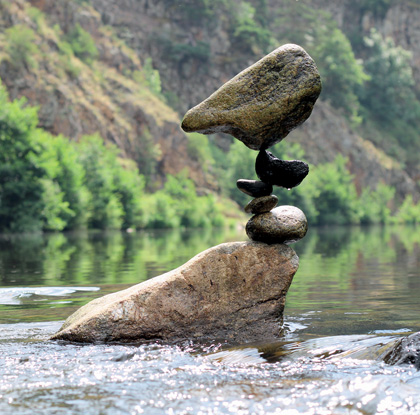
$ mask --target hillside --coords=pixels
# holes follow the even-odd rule
[[[76,141],[85,135],[99,132],[104,139],[117,145],[125,156],[135,160],[152,185],[157,186],[163,182],[166,174],[175,174],[187,167],[198,186],[207,187],[212,186],[198,162],[189,156],[187,137],[179,130],[179,115],[166,104],[160,94],[159,76],[144,56],[138,56],[118,38],[111,27],[102,25],[101,14],[85,2],[61,0],[57,1],[30,1],[19,0],[11,2],[0,1],[0,78],[8,90],[11,99],[26,97],[29,104],[38,106],[39,126],[55,135],[61,134]]]
[[[369,192],[387,193],[380,202],[395,212],[409,195],[416,202],[420,197],[418,181],[420,177],[419,139],[420,123],[420,3],[416,0],[374,0],[366,1],[284,0],[120,0],[18,0],[11,2],[0,0],[0,77],[12,99],[27,97],[29,105],[38,105],[39,127],[55,135],[61,134],[77,142],[85,135],[98,132],[106,141],[116,144],[124,157],[133,159],[146,179],[147,189],[151,192],[161,188],[168,174],[177,174],[186,168],[188,176],[194,180],[199,194],[218,192],[243,202],[234,185],[239,176],[251,178],[256,153],[242,149],[230,136],[185,135],[179,128],[180,120],[187,109],[200,102],[233,76],[281,44],[297,43],[305,47],[318,64],[323,80],[323,92],[309,120],[301,127],[290,134],[275,150],[279,156],[300,157],[309,163],[315,171],[313,183],[323,187],[322,172],[331,169],[352,182],[347,193],[363,203]],[[310,186],[280,196],[282,203],[297,203],[305,198],[302,192],[308,192],[312,206],[326,195],[322,187],[317,197]],[[372,222],[373,214],[367,220],[359,213],[337,221]],[[328,212],[319,212],[313,215],[315,220]]]
[[[311,52],[316,46],[307,41],[307,29],[315,26],[312,32],[316,33],[316,25],[329,24],[322,21],[327,11],[348,35],[358,33],[359,37],[369,34],[372,27],[376,27],[385,36],[391,36],[397,44],[414,52],[411,61],[417,86],[419,85],[420,35],[419,24],[420,10],[419,5],[404,1],[378,9],[373,5],[388,2],[372,1],[372,8],[359,6],[357,2],[343,0],[338,2],[312,1],[295,2],[286,0],[256,1],[252,2],[254,9],[250,8],[251,3],[238,1],[218,1],[211,3],[204,1],[160,1],[150,2],[146,0],[134,1],[127,0],[119,2],[118,7],[112,2],[105,0],[92,0],[91,4],[102,13],[103,21],[113,26],[118,34],[139,54],[150,56],[161,76],[164,93],[174,98],[172,103],[181,116],[189,107],[197,104],[238,72],[280,44],[291,42],[302,44]],[[324,93],[309,120],[302,128],[289,136],[286,142],[298,142],[304,147],[309,162],[315,164],[333,161],[339,152],[349,158],[348,168],[354,174],[359,191],[366,186],[375,188],[378,183],[383,182],[396,187],[399,197],[412,192],[418,199],[418,187],[413,179],[419,172],[417,165],[409,171],[405,170],[404,162],[396,158],[375,140],[367,129],[355,128],[346,115],[344,105],[337,108],[337,102],[332,103]],[[328,89],[338,88],[351,89],[354,85],[345,85],[351,81],[351,73],[346,80],[345,74],[336,86],[333,78]],[[330,53],[333,59],[335,51],[331,49]],[[349,70],[343,65],[343,71]]]

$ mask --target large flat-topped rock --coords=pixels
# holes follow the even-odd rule
[[[290,247],[281,244],[271,245],[255,242],[233,242],[219,245],[201,253],[177,269],[122,291],[96,299],[85,305],[68,318],[62,329],[51,338],[79,342],[123,342],[156,340],[173,341],[186,340],[205,341],[217,339],[239,342],[273,339],[280,333],[286,294],[298,267],[298,257]]]
[[[221,132],[230,134],[240,140],[251,149],[258,150],[267,148],[282,140],[292,130],[304,122],[310,115],[314,105],[321,91],[321,82],[318,70],[314,62],[304,49],[297,45],[287,44],[277,49],[240,73],[225,84],[203,102],[188,111],[182,123],[182,128],[187,132],[196,132],[207,134]]]

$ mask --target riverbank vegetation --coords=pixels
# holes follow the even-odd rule
[[[114,229],[141,228],[202,227],[227,225],[227,214],[222,214],[220,199],[213,194],[198,196],[194,184],[183,172],[175,176],[168,176],[163,188],[152,194],[145,192],[145,179],[133,161],[118,157],[119,151],[115,146],[105,143],[99,135],[85,136],[76,143],[62,136],[54,136],[38,128],[37,109],[26,105],[23,99],[10,102],[4,87],[0,85],[0,145],[0,232],[30,232],[43,230],[52,231],[86,228]],[[231,208],[226,201],[223,206],[224,213]]]
[[[198,196],[192,180],[187,178],[185,172],[174,176],[169,175],[163,188],[153,193],[147,193],[145,189],[145,179],[133,161],[120,158],[116,147],[105,143],[99,135],[86,136],[75,143],[62,136],[54,136],[36,127],[37,123],[37,109],[26,105],[24,100],[9,101],[5,88],[0,86],[0,138],[2,150],[0,154],[0,232],[56,231],[85,228],[106,229],[199,227],[222,226],[227,225],[226,212],[228,202],[220,203],[220,199],[213,194]],[[276,191],[281,204],[292,204],[304,209],[311,224],[359,224],[399,222],[416,223],[420,221],[420,204],[415,204],[409,195],[393,216],[391,210],[395,189],[382,184],[374,191],[364,191],[358,195],[351,175],[346,167],[346,159],[339,155],[334,162],[316,166],[306,180],[298,187],[289,191],[280,188]],[[238,190],[235,184],[238,177],[255,177],[255,153],[236,140],[230,152],[224,153],[213,144],[208,148],[214,156],[206,158],[220,177],[223,170],[222,191],[226,199],[231,198],[243,207],[250,198]],[[285,158],[304,158],[303,150],[296,144],[285,153],[280,145],[275,146],[274,152]]]
[[[58,231],[84,228],[105,229],[200,227],[227,226],[250,199],[235,187],[238,178],[255,178],[255,153],[236,140],[220,146],[220,141],[197,134],[188,135],[187,152],[191,160],[198,163],[214,185],[212,190],[198,189],[186,172],[166,176],[163,186],[155,180],[161,150],[147,125],[128,138],[136,143],[131,148],[130,159],[121,157],[122,151],[97,134],[84,136],[79,139],[53,135],[38,127],[38,109],[21,100],[10,101],[5,87],[0,85],[0,232]],[[268,52],[281,44],[289,42],[301,44],[317,62],[323,81],[321,100],[329,102],[334,109],[345,117],[354,130],[381,150],[412,177],[420,177],[420,102],[411,67],[411,53],[373,29],[368,34],[340,28],[329,12],[312,7],[311,1],[281,0],[282,7],[272,8],[266,0],[235,1],[229,0],[200,0],[199,7],[186,0],[177,11],[185,27],[197,23],[209,28],[223,15],[229,39],[238,55],[250,59]],[[120,45],[126,60],[132,63],[121,73],[104,71],[95,37],[78,23],[63,31],[58,24],[51,26],[46,15],[37,8],[24,6],[31,24],[16,24],[0,32],[0,62],[18,72],[33,74],[47,62],[48,71],[58,63],[57,82],[67,77],[91,94],[97,79],[107,86],[118,78],[117,87],[111,87],[116,103],[122,95],[140,90],[131,100],[140,100],[141,94],[149,95],[143,108],[152,108],[152,103],[159,103],[151,115],[138,110],[139,126],[143,126],[143,120],[170,109],[166,104],[176,107],[178,99],[174,91],[162,88],[161,77],[150,56],[136,66],[140,59],[109,26],[101,27]],[[310,174],[300,186],[292,190],[276,189],[280,204],[294,204],[304,211],[312,225],[334,224],[420,223],[420,205],[410,194],[400,201],[394,187],[381,182],[374,189],[361,187],[348,170],[349,160],[338,154],[335,160],[310,166]],[[173,39],[159,38],[169,65],[192,60],[199,66],[212,65],[212,50],[207,38],[195,42],[179,43]],[[83,103],[104,124],[110,119],[125,132],[131,129],[121,115],[123,110],[112,102],[105,112],[109,118],[103,118],[97,105],[108,101],[105,88]],[[350,7],[367,11],[377,18],[383,18],[393,0],[355,1]],[[279,158],[305,160],[305,149],[289,142],[286,146],[280,143],[271,150]],[[49,39],[56,47],[56,57],[41,39]],[[86,83],[82,80],[84,72],[96,75]],[[179,114],[173,113],[174,123]],[[89,1],[77,1],[86,5]]]
[[[375,190],[365,188],[361,192],[357,191],[354,179],[347,167],[348,160],[339,154],[333,162],[325,163],[310,167],[310,172],[301,185],[290,190],[276,187],[274,193],[279,199],[279,204],[296,206],[304,211],[311,225],[376,224],[405,223],[420,223],[420,204],[414,202],[412,196],[408,195],[398,207],[394,196],[396,192],[394,187],[383,184],[379,184]],[[236,186],[236,178],[241,177],[257,179],[254,166],[256,153],[248,150],[242,143],[235,140],[231,151],[224,154],[215,149],[217,155],[219,174],[224,174],[223,187],[224,193],[243,207],[250,199],[248,195],[239,192]],[[304,150],[297,144],[286,146],[281,143],[276,145],[271,149],[276,156],[285,159],[299,159],[306,160]]]

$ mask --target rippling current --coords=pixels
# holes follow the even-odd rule
[[[5,236],[0,239],[0,414],[316,414],[420,414],[420,372],[410,365],[389,366],[378,357],[400,337],[420,330],[420,247],[416,229],[404,228],[340,228],[312,230],[304,240],[293,246],[300,258],[300,267],[288,293],[283,334],[276,343],[261,342],[231,347],[227,344],[198,344],[84,345],[48,341],[48,337],[59,329],[63,321],[70,313],[89,300],[151,277],[179,265],[205,248],[240,236],[214,232],[141,233],[128,235],[118,233],[97,234],[33,236]]]

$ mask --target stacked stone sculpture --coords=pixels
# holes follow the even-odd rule
[[[302,211],[292,206],[277,206],[278,198],[272,194],[273,186],[289,188],[297,186],[308,175],[308,164],[297,160],[289,161],[279,160],[267,150],[308,118],[321,89],[320,77],[314,62],[302,48],[296,45],[286,45],[279,48],[233,78],[207,99],[187,113],[181,125],[185,131],[207,133],[223,132],[231,134],[251,149],[259,151],[256,161],[256,172],[260,180],[237,180],[238,189],[254,198],[245,206],[245,211],[253,215],[246,225],[246,231],[251,241],[225,243],[202,252],[179,268],[126,289],[94,300],[85,305],[68,318],[60,330],[51,339],[81,342],[119,342],[182,341],[186,340],[211,341],[218,339],[241,343],[277,339],[280,332],[287,291],[298,268],[299,260],[292,248],[284,244],[301,239],[307,231],[307,221]]]
[[[309,172],[309,167],[305,162],[298,160],[287,161],[278,159],[267,149],[287,136],[289,132],[304,122],[310,115],[321,90],[321,82],[319,73],[313,60],[299,45],[287,44],[277,49],[230,80],[203,102],[187,112],[182,123],[182,128],[187,132],[199,132],[205,134],[222,132],[231,134],[251,149],[259,151],[255,166],[256,173],[261,181],[241,179],[237,181],[238,189],[254,198],[245,208],[246,212],[254,215],[246,224],[246,232],[250,239],[271,244],[276,243],[291,243],[303,238],[307,231],[307,221],[303,212],[294,206],[282,206],[275,208],[279,199],[272,194],[273,185],[290,189],[299,185]]]

